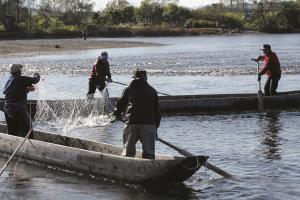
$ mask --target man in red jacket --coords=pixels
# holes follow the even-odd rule
[[[266,73],[268,76],[267,82],[265,84],[264,91],[266,96],[270,96],[277,95],[276,88],[277,90],[279,79],[280,81],[281,76],[281,72],[280,63],[276,53],[271,50],[271,46],[268,44],[264,44],[262,49],[264,54],[266,55],[262,56],[259,56],[256,60],[256,62],[260,61],[264,61],[264,66],[261,70],[258,75],[258,79],[260,82],[261,78],[261,74],[262,75]]]
[[[89,79],[89,90],[87,94],[88,99],[92,99],[94,98],[94,94],[96,90],[97,87],[100,92],[101,92],[105,89],[106,85],[106,82],[104,81],[111,82],[112,82],[110,70],[109,66],[109,62],[107,61],[108,57],[108,53],[106,52],[102,52],[100,56],[98,58],[92,69],[91,76]]]

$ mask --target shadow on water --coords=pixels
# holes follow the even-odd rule
[[[195,190],[183,183],[171,184],[166,184],[162,183],[162,184],[153,185],[149,185],[145,186],[145,185],[142,187],[144,191],[143,198],[141,199],[170,199],[174,200],[197,199],[197,191]]]
[[[273,160],[280,160],[281,158],[281,147],[280,149],[281,144],[280,142],[281,138],[280,138],[279,134],[282,128],[282,123],[280,120],[280,111],[267,111],[264,115],[260,115],[259,120],[260,120],[258,124],[260,129],[261,134],[261,147],[263,155],[268,159]]]
[[[73,172],[63,171],[53,168],[49,168],[30,161],[23,160],[17,164],[17,168],[15,170],[16,162],[11,163],[5,172],[0,178],[0,200],[35,199],[61,199],[72,200],[93,197],[109,199],[136,199],[151,200],[155,199],[174,200],[197,199],[197,192],[184,183],[176,184],[167,184],[163,183],[154,185],[144,185],[128,183],[103,177],[95,177],[83,174],[77,174]],[[6,159],[6,157],[0,157],[0,165],[2,166]],[[54,189],[57,193],[52,193]]]

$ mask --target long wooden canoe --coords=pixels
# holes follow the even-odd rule
[[[32,160],[49,165],[77,171],[101,177],[108,177],[113,179],[136,183],[154,183],[183,182],[194,174],[208,158],[208,156],[177,157],[169,155],[156,154],[155,160],[142,159],[140,150],[134,158],[121,156],[122,147],[109,144],[96,142],[49,133],[34,131],[34,138],[27,142],[25,150],[22,147],[17,155],[22,154],[22,158]],[[7,128],[5,124],[0,124],[0,152],[11,155],[24,138],[5,134]]]
[[[183,113],[204,112],[227,111],[229,112],[234,111],[249,111],[258,109],[258,102],[257,93],[247,93],[243,94],[224,94],[202,95],[187,95],[165,96],[159,96],[160,108],[162,113]],[[266,109],[274,109],[295,108],[300,107],[300,90],[295,91],[282,92],[275,96],[263,96],[264,105]],[[84,99],[73,99],[69,100],[47,100],[49,103],[49,105],[58,105],[63,103],[70,104],[75,101],[79,104],[88,100]],[[33,100],[28,102],[28,107],[31,107],[33,114],[36,110],[36,106],[37,102]],[[0,110],[3,110],[4,100],[0,98]],[[87,106],[81,111],[87,113],[92,106]],[[111,98],[110,105],[114,105],[117,99],[118,98]]]

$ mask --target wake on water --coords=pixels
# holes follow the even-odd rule
[[[98,99],[89,100],[85,99],[61,100],[46,100],[42,97],[46,97],[45,92],[44,86],[47,82],[43,79],[39,84],[36,90],[38,92],[36,113],[35,116],[35,125],[39,130],[48,131],[54,131],[60,134],[64,135],[68,135],[70,131],[78,128],[86,127],[105,126],[110,124],[110,119],[108,113],[112,111],[113,107],[113,102],[110,101],[108,91],[106,87],[102,93],[102,98]]]

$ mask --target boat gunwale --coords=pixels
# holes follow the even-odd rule
[[[192,95],[177,95],[163,96],[159,96],[159,100],[161,101],[172,100],[191,100],[196,99],[194,100],[203,99],[218,99],[237,98],[244,98],[257,97],[257,93],[230,93],[226,94],[212,94]],[[279,96],[283,96],[296,94],[300,94],[300,90],[291,90],[293,91],[279,92],[278,95],[272,96],[262,96],[265,98],[273,98]],[[62,101],[66,102],[71,101],[77,101],[75,100],[82,101],[87,101],[87,99],[83,98],[81,99],[47,99],[43,101],[53,102],[57,102]],[[37,101],[38,100],[30,99],[26,101],[28,105],[29,104],[35,105]],[[111,100],[115,101],[120,97],[112,97]],[[0,98],[0,102],[4,102],[4,97]],[[95,100],[100,100],[97,98],[95,98]]]
[[[93,175],[98,177],[101,176],[123,181],[141,183],[148,183],[160,181],[171,182],[182,182],[188,178],[198,170],[209,156],[204,156],[198,155],[187,157],[177,157],[173,156],[173,159],[169,160],[165,159],[161,160],[153,160],[136,158],[120,156],[82,149],[36,140],[31,140],[33,147],[29,147],[26,151],[22,153],[25,160],[32,160],[38,163],[54,166],[56,168],[73,171],[81,173]],[[3,133],[0,133],[0,137],[5,141],[11,141],[16,142],[12,145],[16,146],[19,140],[24,139],[24,138]],[[193,162],[193,170],[189,169],[186,169],[181,173],[174,177],[170,176],[170,172],[177,170],[187,165],[191,165]],[[145,173],[138,172],[131,174],[130,171],[135,170],[142,166],[146,167],[153,166],[149,169],[151,173]],[[124,173],[122,171],[110,172],[117,162],[117,167],[126,166],[132,168]],[[5,144],[1,146],[3,154],[10,154],[14,147],[3,150],[5,148]],[[95,162],[101,165],[96,164],[94,167],[101,167],[98,169],[94,169],[90,168]],[[110,160],[108,169],[107,163],[102,167],[102,162],[106,163],[107,160]],[[81,164],[91,161],[93,161],[86,166]],[[63,154],[52,153],[56,150]],[[70,156],[68,160],[65,160],[66,156]],[[198,165],[198,158],[202,162]],[[94,158],[100,158],[98,162]],[[132,161],[136,162],[132,167]],[[50,148],[49,152],[45,147]],[[132,178],[128,178],[130,173]],[[43,159],[46,152],[47,156]],[[36,151],[40,152],[37,154],[34,152]],[[68,163],[70,159],[72,163]],[[197,164],[194,163],[197,159]],[[80,166],[77,165],[81,162]],[[104,168],[107,171],[103,171]]]
[[[51,135],[52,137],[56,137],[60,139],[60,140],[64,140],[60,138],[65,138],[65,140],[71,140],[81,141],[95,145],[104,145],[108,147],[116,148],[122,151],[122,147],[120,146],[108,143],[95,141],[89,140],[73,137],[61,135],[54,133],[42,131],[34,131],[34,134],[38,134]],[[30,141],[34,140],[35,141],[53,144],[71,148],[76,149],[92,152],[98,153],[106,155],[115,156],[119,158],[134,159],[146,161],[154,161],[151,159],[143,159],[139,157],[128,157],[120,155],[107,153],[98,151],[86,149],[79,147],[70,146],[67,144],[59,144],[54,142],[50,142],[41,140],[34,139],[30,139]],[[182,159],[186,157],[178,156],[174,156],[166,154],[154,154],[159,158],[166,158],[164,159],[154,159],[155,161],[166,160],[171,160]],[[22,138],[22,137],[7,134],[7,133],[0,132],[0,134],[4,134],[15,137]],[[6,127],[6,125],[0,122],[0,129],[4,127]],[[137,150],[137,154],[141,154],[141,150]]]

